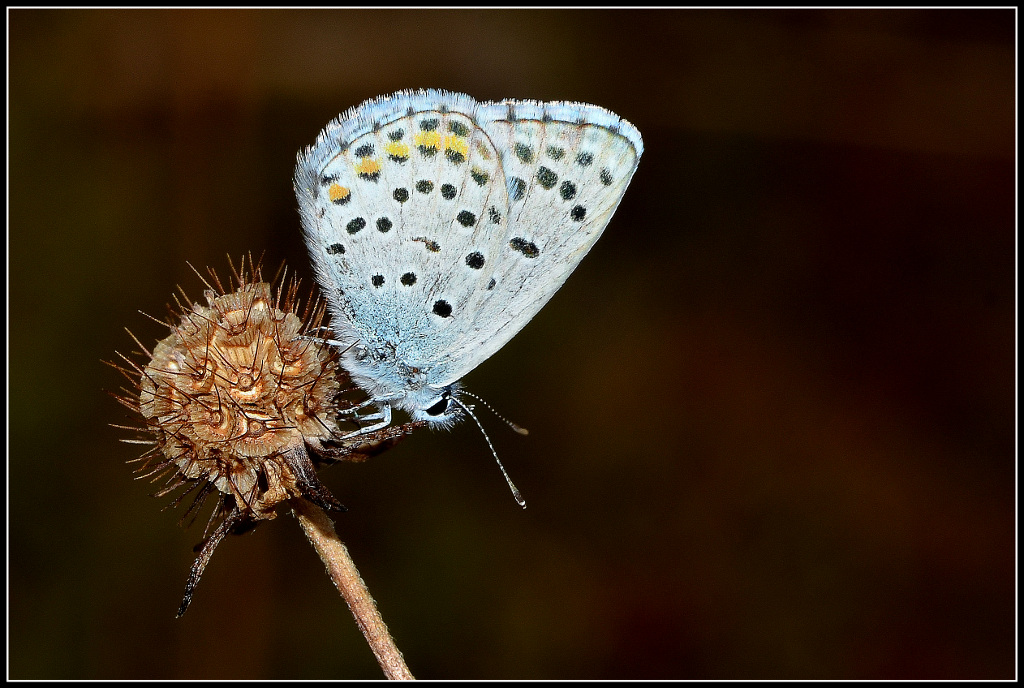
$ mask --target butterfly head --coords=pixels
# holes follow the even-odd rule
[[[462,419],[462,411],[460,405],[456,403],[455,396],[458,390],[458,384],[451,384],[439,390],[429,387],[422,389],[418,394],[410,395],[402,406],[408,411],[414,420],[423,420],[428,422],[432,428],[441,429],[448,429]]]

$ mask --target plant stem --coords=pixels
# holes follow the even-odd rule
[[[306,535],[327,567],[327,571],[355,617],[358,625],[388,679],[395,680],[410,680],[414,679],[387,628],[368,590],[346,548],[337,535],[332,522],[321,508],[301,498],[293,498],[290,503]]]

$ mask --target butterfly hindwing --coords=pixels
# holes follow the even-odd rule
[[[454,338],[443,333],[467,318],[463,309],[485,278],[483,272],[504,237],[494,231],[508,212],[500,160],[487,135],[467,115],[438,106],[408,114],[409,103],[399,100],[381,103],[369,131],[356,136],[332,155],[300,161],[319,181],[311,213],[303,203],[303,214],[314,260],[342,342],[346,335],[368,344],[392,346],[406,362],[429,361]]]

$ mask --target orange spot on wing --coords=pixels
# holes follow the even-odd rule
[[[347,188],[335,183],[330,186],[328,190],[329,197],[332,202],[345,198],[350,194],[350,190]]]
[[[448,150],[454,151],[460,154],[464,157],[468,155],[468,143],[466,138],[458,136],[446,136],[444,140],[444,147]]]
[[[414,140],[414,144],[420,147],[439,149],[441,142],[441,136],[435,131],[424,131],[415,135]]]
[[[401,158],[405,158],[409,157],[409,146],[399,141],[395,141],[385,145],[385,152],[392,157]]]
[[[372,175],[380,172],[381,166],[377,160],[370,158],[362,158],[355,166],[355,170],[357,174],[366,175]]]

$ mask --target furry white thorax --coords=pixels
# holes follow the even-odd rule
[[[405,411],[415,421],[427,421],[434,429],[447,429],[463,418],[458,406],[448,400],[458,395],[459,383],[438,386],[430,385],[428,371],[423,364],[411,364],[399,358],[393,345],[389,343],[373,347],[360,343],[347,348],[341,359],[341,363],[356,384],[370,395],[370,401],[380,407],[386,404]]]

